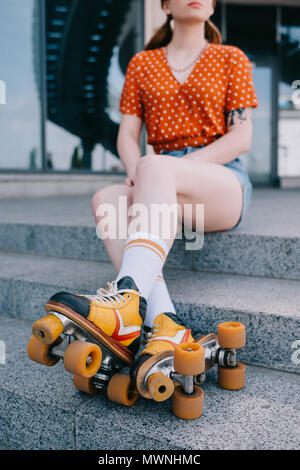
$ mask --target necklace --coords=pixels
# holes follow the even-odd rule
[[[206,48],[208,44],[208,42],[206,41],[203,47],[198,55],[194,61],[188,66],[183,69],[176,69],[170,65],[169,61],[168,60],[168,51],[167,47],[164,48],[167,61],[169,66],[173,71],[178,72],[183,72],[187,70],[195,64],[199,59],[201,55]]]

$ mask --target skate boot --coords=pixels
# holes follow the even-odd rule
[[[78,295],[66,292],[58,292],[51,297],[45,307],[48,315],[35,322],[32,329],[33,335],[29,341],[27,350],[29,357],[34,361],[49,366],[55,365],[59,360],[63,359],[65,369],[74,375],[74,385],[80,390],[92,394],[107,387],[108,398],[128,406],[136,401],[137,393],[133,392],[128,372],[134,361],[134,356],[139,348],[141,327],[146,311],[146,301],[141,295],[133,279],[126,275],[117,282],[108,283],[108,288],[99,289],[96,295]],[[124,368],[128,368],[125,373],[120,373]]]
[[[135,354],[139,346],[139,340],[141,327],[146,311],[146,300],[140,294],[136,285],[131,277],[125,276],[117,282],[108,283],[108,289],[102,288],[98,290],[96,295],[81,295],[64,292],[59,292],[55,294],[50,298],[45,307],[47,312],[55,312],[65,314],[73,314],[78,318],[83,317],[88,323],[92,323],[104,333],[126,347]],[[44,343],[50,344],[56,339],[58,331],[53,331],[47,328],[47,320],[49,320],[49,327],[53,318],[47,316],[35,322],[33,326],[33,335]]]

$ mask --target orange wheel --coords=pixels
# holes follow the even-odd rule
[[[115,373],[111,378],[108,384],[107,391],[107,397],[112,401],[129,407],[130,406],[134,405],[138,398],[138,392],[132,388],[131,380],[129,374]]]
[[[28,355],[31,360],[44,365],[49,366],[53,366],[59,362],[59,358],[51,356],[50,345],[43,344],[39,341],[33,336],[29,340],[27,347],[27,351]],[[60,341],[57,341],[57,345],[58,343]]]
[[[201,416],[203,412],[204,397],[204,393],[202,389],[198,386],[194,386],[194,393],[190,395],[184,393],[181,385],[175,387],[173,398],[173,412],[178,418],[185,419],[195,419]]]
[[[159,402],[167,400],[173,394],[174,390],[174,384],[172,380],[168,377],[162,373],[154,373],[148,378],[147,383],[147,388],[153,400]]]
[[[219,386],[225,389],[230,390],[237,390],[242,389],[245,385],[246,367],[243,363],[237,362],[236,367],[232,368],[227,368],[222,366],[218,366],[218,380]]]
[[[191,342],[189,343],[183,343],[176,346],[174,353],[174,367],[175,371],[181,374],[186,375],[197,375],[202,373],[205,369],[205,354],[204,350],[202,346],[196,343]]]
[[[75,375],[73,377],[73,382],[75,387],[80,391],[87,393],[91,395],[95,395],[101,392],[100,391],[100,390],[95,388],[94,386],[92,377],[90,378],[83,377]]]
[[[38,320],[33,324],[32,329],[33,335],[36,339],[42,343],[47,344],[52,344],[60,335],[63,331],[63,326],[61,322],[55,315],[50,314]]]
[[[67,347],[64,356],[64,366],[67,371],[75,375],[82,376],[88,378],[94,376],[100,368],[102,357],[102,352],[99,346],[90,342],[86,342],[75,340]]]
[[[218,325],[218,341],[219,345],[223,348],[236,349],[245,346],[246,340],[246,336],[245,327],[242,323],[236,322],[225,322]]]

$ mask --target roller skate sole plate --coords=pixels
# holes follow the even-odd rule
[[[132,352],[113,338],[112,338],[105,333],[98,327],[94,324],[70,308],[63,304],[55,301],[51,301],[45,305],[45,309],[47,313],[56,312],[61,314],[71,320],[79,326],[82,330],[90,335],[93,339],[107,350],[113,355],[120,360],[130,367],[133,365],[134,360],[134,356]]]

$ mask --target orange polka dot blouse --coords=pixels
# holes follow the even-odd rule
[[[226,113],[234,109],[249,107],[255,108],[259,106],[253,83],[251,62],[242,50],[235,46],[218,44],[210,44],[202,53],[188,77],[182,85],[174,76],[168,64],[163,48],[138,52],[132,58],[127,67],[119,108],[122,113],[136,115],[145,122],[148,138],[148,144],[153,146],[155,153],[165,150],[178,150],[188,146],[197,147],[203,144],[207,145],[227,132],[226,119]]]

